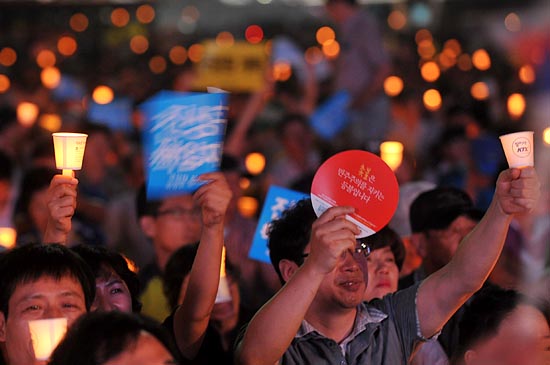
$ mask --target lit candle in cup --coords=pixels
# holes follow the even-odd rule
[[[34,320],[30,320],[28,324],[36,360],[47,360],[50,358],[51,354],[65,335],[67,328],[67,318],[54,318]]]
[[[403,157],[403,144],[399,142],[395,141],[388,141],[381,143],[380,147],[381,159],[394,171],[401,165]]]
[[[227,279],[225,267],[225,263],[226,253],[225,246],[223,246],[222,251],[222,257],[220,271],[220,277],[218,289],[215,301],[215,303],[219,303],[228,302],[232,300]]]
[[[6,249],[10,249],[14,247],[16,242],[16,231],[14,228],[8,227],[0,227],[0,246],[2,246],[6,248]]]
[[[510,168],[520,168],[530,166],[534,166],[533,131],[523,131],[499,136],[508,164]]]
[[[73,171],[82,169],[82,163],[86,142],[87,134],[77,133],[65,133],[52,133],[53,138],[56,164],[57,168],[62,170],[62,174],[68,176],[73,176]]]

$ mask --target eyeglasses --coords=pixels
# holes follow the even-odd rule
[[[356,246],[351,253],[355,259],[359,259],[366,258],[370,255],[371,251],[371,247],[366,243],[358,241]],[[300,257],[305,258],[309,256],[309,253],[303,253]],[[345,251],[341,256],[345,257],[347,251]]]
[[[172,207],[174,208],[170,208],[160,211],[156,212],[156,216],[168,216],[179,219],[184,217],[196,219],[200,217],[201,215],[201,209],[199,208],[187,209],[180,207]]]

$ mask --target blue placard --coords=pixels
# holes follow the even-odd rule
[[[160,199],[171,196],[192,193],[204,183],[196,178],[201,174],[219,170],[222,150],[222,145],[226,127],[227,101],[227,93],[182,93],[170,91],[163,91],[142,104],[140,108],[144,115],[143,143],[147,181],[147,195],[149,199]]]
[[[331,139],[346,126],[349,120],[348,105],[350,101],[350,94],[346,91],[342,90],[337,92],[326,101],[316,108],[315,112],[310,116],[310,124],[311,126],[319,136],[327,140]]]
[[[132,130],[131,116],[132,112],[132,100],[126,97],[124,98],[118,98],[107,104],[98,104],[91,100],[88,106],[88,117],[90,120],[100,124],[106,125],[112,130],[128,132]]]
[[[281,216],[282,212],[290,207],[298,201],[309,197],[309,195],[304,193],[276,186],[271,186],[268,191],[265,199],[251,247],[249,253],[249,258],[265,262],[270,263],[269,252],[267,245],[268,239],[267,233],[271,222]]]
[[[82,82],[76,78],[72,77],[73,76],[63,74],[61,77],[60,82],[58,86],[52,90],[52,95],[55,100],[60,101],[79,101],[83,99],[86,94],[86,89]]]

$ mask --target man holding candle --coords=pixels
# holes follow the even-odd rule
[[[495,264],[501,252],[509,225],[514,215],[531,211],[539,197],[540,182],[534,168],[508,169],[499,175],[493,200],[485,215],[473,231],[465,237],[449,264],[432,274],[421,283],[368,303],[362,303],[366,284],[362,267],[367,259],[358,255],[355,236],[359,233],[358,227],[344,217],[354,211],[352,207],[332,207],[316,219],[310,206],[302,204],[299,211],[289,210],[271,227],[269,244],[272,261],[285,285],[253,318],[237,347],[236,359],[241,364],[296,364],[300,363],[393,364],[407,364],[415,345],[437,334],[452,315],[469,297],[481,287]]]

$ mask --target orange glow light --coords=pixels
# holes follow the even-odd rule
[[[253,44],[257,44],[263,40],[264,34],[263,30],[260,26],[256,25],[251,25],[246,28],[245,33],[245,37],[248,42]]]
[[[164,72],[165,71],[167,67],[167,63],[164,57],[160,56],[155,56],[150,59],[149,63],[149,67],[152,73],[156,74],[160,74]]]
[[[6,75],[2,74],[0,74],[0,93],[4,93],[9,89],[11,85],[11,81],[10,80]]]
[[[518,74],[519,78],[523,83],[527,84],[531,84],[535,82],[536,77],[534,68],[530,65],[523,65],[519,70]]]
[[[187,59],[187,50],[182,46],[175,46],[170,49],[169,54],[169,58],[171,62],[177,65],[179,65],[184,64]]]
[[[56,132],[60,130],[62,123],[61,117],[57,114],[45,114],[41,115],[38,122],[40,126],[44,129],[49,131],[50,132]]]
[[[47,88],[52,89],[56,88],[59,84],[61,80],[61,74],[58,68],[54,67],[47,67],[42,70],[41,75],[41,81],[43,85]]]
[[[384,87],[385,93],[389,96],[395,96],[399,95],[402,91],[404,86],[403,80],[400,77],[396,76],[390,76],[384,80]]]
[[[248,172],[253,175],[257,175],[259,174],[264,170],[266,162],[265,156],[263,154],[256,152],[255,152],[248,154],[245,158],[245,166]]]
[[[258,201],[256,198],[248,196],[243,196],[238,199],[237,203],[238,209],[241,214],[246,217],[254,217],[258,209],[259,205]]]
[[[136,11],[136,17],[139,22],[143,24],[148,24],[152,22],[154,20],[155,16],[155,10],[151,5],[147,4],[142,4],[144,5],[139,6]]]
[[[425,29],[421,29],[417,31],[415,35],[415,41],[419,46],[421,42],[426,40],[430,42],[431,43],[433,43],[433,38],[429,30]]]
[[[338,55],[340,51],[340,46],[338,42],[334,40],[334,41],[323,44],[322,49],[323,52],[326,57],[330,59],[332,58],[336,58]]]
[[[487,51],[483,49],[479,49],[474,52],[472,56],[472,62],[474,66],[478,69],[482,71],[488,70],[491,66],[491,59]]]
[[[542,133],[543,141],[546,145],[550,146],[550,127],[548,127],[544,129]]]
[[[0,227],[0,246],[2,246],[7,249],[11,249],[11,248],[15,247],[17,234],[15,229],[10,227]]]
[[[507,107],[509,115],[513,119],[518,119],[524,114],[526,106],[526,102],[524,96],[519,93],[514,93],[509,96],[507,102]]]
[[[423,95],[423,101],[424,105],[428,110],[432,111],[436,111],[440,109],[442,103],[442,99],[440,93],[435,89],[428,89]]]
[[[70,56],[74,54],[76,52],[77,48],[77,43],[75,39],[73,37],[69,36],[62,36],[58,41],[57,46],[59,53],[65,56]]]
[[[114,98],[114,94],[113,90],[109,87],[107,86],[101,85],[96,87],[93,91],[92,95],[92,99],[98,104],[109,104]]]
[[[470,71],[472,68],[472,64],[470,56],[467,54],[462,54],[458,57],[457,64],[458,68],[462,71]]]
[[[46,49],[40,50],[36,58],[36,63],[37,63],[39,67],[43,68],[50,67],[54,66],[56,62],[56,58],[55,53],[51,51]]]
[[[516,13],[513,12],[508,14],[505,18],[504,23],[507,30],[511,32],[517,32],[521,31],[522,26],[521,21],[519,17]]]
[[[141,35],[136,35],[131,38],[130,43],[130,48],[134,53],[138,54],[142,54],[146,52],[148,50],[149,46],[149,42],[147,38],[145,36]]]
[[[216,44],[220,47],[231,47],[234,43],[235,42],[234,37],[230,32],[226,31],[222,31],[217,35],[216,40]]]
[[[484,82],[475,82],[471,87],[470,92],[473,98],[479,100],[485,100],[489,97],[490,93],[490,91],[488,85]]]
[[[430,59],[435,55],[436,51],[435,47],[432,41],[430,40],[424,40],[419,43],[419,44],[417,48],[417,51],[421,58],[427,60],[425,59]]]
[[[118,27],[122,27],[126,26],[129,22],[130,18],[130,14],[129,13],[126,9],[122,8],[115,8],[111,13],[111,21],[114,26]]]
[[[204,46],[200,44],[194,44],[188,48],[188,56],[191,61],[195,63],[199,62],[202,58],[204,51]]]
[[[316,33],[316,38],[317,42],[321,45],[326,45],[324,44],[329,43],[335,40],[335,32],[332,28],[327,26],[322,26],[324,27],[319,28]]]
[[[278,62],[273,65],[273,78],[277,81],[285,81],[289,79],[292,74],[292,69],[290,64],[286,62]]]
[[[451,51],[455,56],[456,57],[462,53],[462,48],[458,40],[454,39],[448,39],[444,44],[444,49]]]
[[[320,48],[316,47],[317,46],[313,46],[308,48],[305,52],[305,57],[304,55],[305,61],[309,64],[314,65],[320,63],[323,59],[323,54]]]
[[[6,66],[7,67],[11,66],[16,62],[17,58],[17,54],[13,48],[9,47],[4,47],[0,52],[0,65]]]
[[[421,74],[424,80],[428,81],[429,82],[433,82],[437,80],[440,76],[440,70],[438,65],[434,62],[430,61],[431,62],[426,62],[421,68]]]
[[[405,14],[400,10],[393,10],[389,15],[387,19],[387,22],[390,28],[394,30],[400,30],[404,28],[407,22],[407,18]]]
[[[16,111],[18,120],[21,125],[28,127],[32,126],[35,122],[37,118],[39,113],[39,109],[37,105],[33,103],[27,102],[21,102],[17,107]]]
[[[88,19],[86,15],[82,13],[76,13],[72,15],[70,19],[69,24],[72,30],[76,32],[81,32],[85,31],[88,27],[89,23]]]

